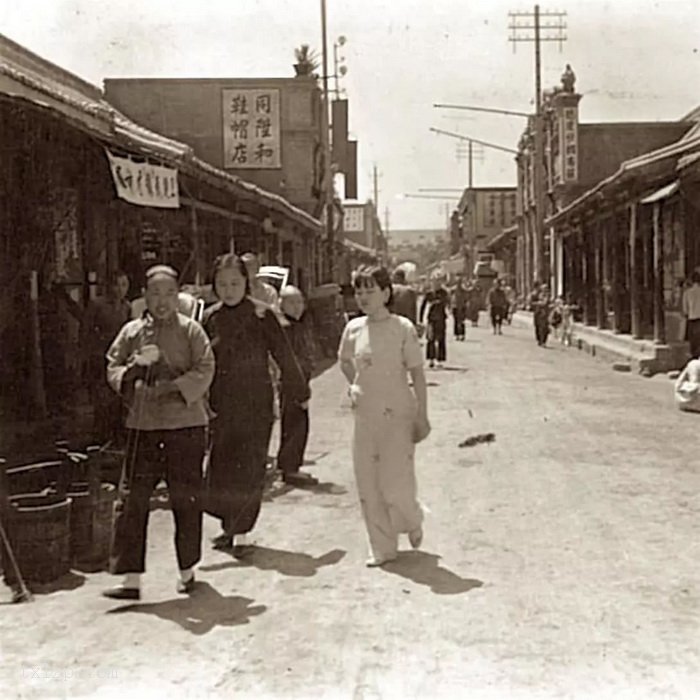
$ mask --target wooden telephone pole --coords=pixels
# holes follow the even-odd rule
[[[557,42],[561,50],[566,37],[565,33],[567,26],[565,20],[567,13],[558,11],[541,11],[539,5],[534,5],[534,12],[509,12],[509,40],[513,45],[514,53],[519,42],[534,43],[535,63],[535,96],[533,174],[535,196],[534,209],[534,216],[529,217],[530,232],[526,232],[527,237],[532,235],[532,276],[525,281],[530,285],[535,278],[543,281],[549,278],[549,266],[550,254],[545,255],[545,235],[544,228],[545,206],[545,171],[544,137],[542,105],[541,70],[541,42]],[[546,17],[546,23],[542,26],[541,19]],[[545,30],[544,36],[541,29]]]

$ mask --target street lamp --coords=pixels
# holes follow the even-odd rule
[[[339,48],[343,47],[347,42],[347,39],[344,35],[340,35],[334,43],[333,47],[334,53],[334,73],[333,77],[335,81],[335,93],[337,98],[339,98],[342,91],[339,84],[339,79],[347,74],[348,70],[347,66],[343,65],[345,61],[345,57],[339,55]]]

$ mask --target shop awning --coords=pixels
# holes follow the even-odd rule
[[[641,200],[640,201],[641,204],[649,204],[660,201],[673,195],[679,188],[679,181],[675,181],[659,189]]]
[[[691,128],[691,132],[674,143],[630,160],[623,162],[615,173],[601,181],[565,207],[551,216],[546,222],[547,226],[557,225],[568,216],[572,215],[578,210],[583,210],[594,202],[594,197],[609,194],[632,176],[644,177],[653,172],[659,173],[667,170],[669,175],[673,175],[681,159],[700,152],[700,134]]]
[[[346,247],[356,251],[375,257],[377,256],[377,252],[373,249],[353,241],[351,239],[345,238],[343,243]]]
[[[99,139],[107,145],[123,149],[137,156],[156,159],[196,179],[206,181],[243,199],[256,202],[289,218],[306,229],[318,232],[321,228],[320,221],[281,196],[258,187],[197,158],[188,145],[154,132],[130,120],[105,100],[102,91],[97,87],[45,60],[0,34],[0,96],[23,100],[50,111],[61,117],[69,124]]]

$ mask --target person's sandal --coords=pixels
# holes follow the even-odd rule
[[[233,536],[223,533],[212,539],[213,548],[217,550],[230,550],[233,546]]]

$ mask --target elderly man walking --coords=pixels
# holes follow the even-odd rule
[[[103,592],[106,597],[135,600],[140,598],[140,578],[145,569],[145,556],[150,497],[159,480],[165,478],[168,484],[175,523],[175,544],[180,575],[176,591],[190,594],[194,585],[193,568],[201,557],[202,517],[202,465],[205,449],[205,430],[209,420],[205,398],[214,375],[215,361],[208,337],[199,323],[179,313],[177,272],[168,266],[158,265],[147,270],[145,293],[147,311],[143,316],[124,325],[107,353],[107,378],[110,385],[123,399],[128,408],[126,426],[128,430],[127,449],[116,507],[110,566],[111,573],[124,575],[124,583]]]

